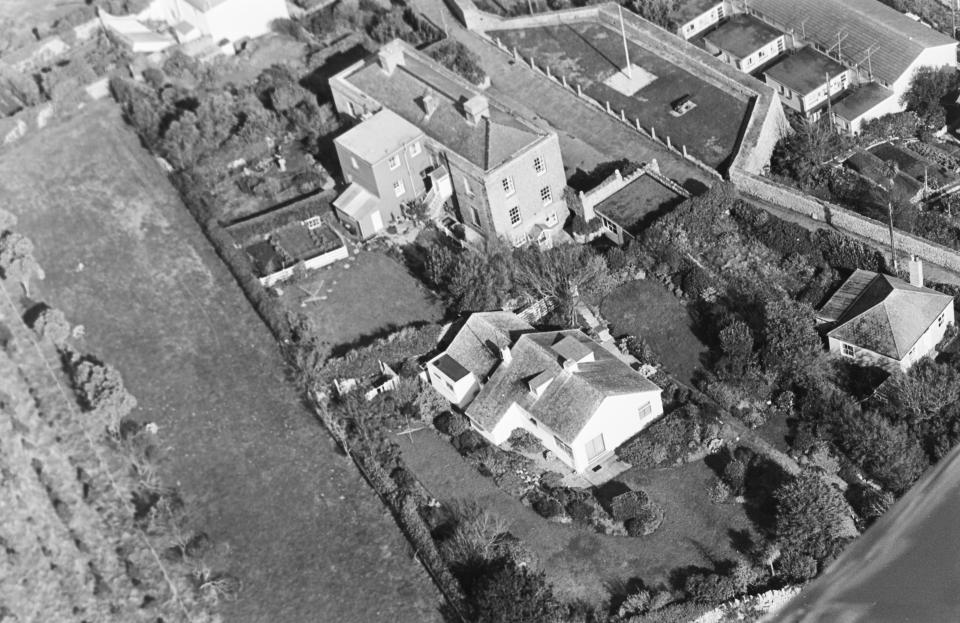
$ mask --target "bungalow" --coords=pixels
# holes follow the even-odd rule
[[[775,90],[784,104],[808,118],[814,119],[818,118],[828,100],[846,90],[851,80],[852,71],[837,61],[807,46],[800,49],[786,56],[764,71],[765,82]]]
[[[897,112],[901,109],[899,99],[894,92],[874,82],[861,84],[837,102],[832,105],[833,121],[834,125],[845,133],[853,135],[859,134],[864,122],[889,114]]]
[[[752,16],[744,14],[734,16],[704,36],[704,45],[707,51],[724,62],[732,65],[743,72],[750,73],[785,52],[787,44],[784,33]]]
[[[257,37],[270,32],[272,22],[277,19],[289,18],[286,2],[282,0],[154,0],[147,9],[137,15],[137,19],[162,21],[175,27],[181,34],[195,29],[218,45],[223,41],[236,42],[243,39]]]
[[[922,263],[915,257],[910,263],[910,284],[890,276],[860,269],[856,270],[831,297],[818,313],[817,321],[826,331],[830,352],[864,365],[878,366],[891,371],[906,371],[920,359],[932,353],[944,336],[948,326],[954,323],[953,297],[923,286]]]
[[[493,444],[505,443],[515,429],[523,429],[536,436],[545,447],[576,472],[597,471],[611,458],[616,447],[648,426],[662,414],[661,389],[592,339],[578,330],[538,332],[524,330],[507,344],[500,333],[496,355],[483,337],[469,336],[468,341],[480,346],[469,354],[481,354],[482,370],[488,370],[488,378],[470,389],[461,405],[474,428]],[[449,348],[428,366],[433,383],[435,369],[451,370],[454,377],[469,378],[471,362],[458,362]],[[516,318],[511,326],[526,324]],[[448,395],[453,388],[444,385]]]

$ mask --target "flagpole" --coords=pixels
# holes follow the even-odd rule
[[[625,72],[629,79],[632,80],[632,68],[630,60],[628,46],[625,31],[625,27],[622,9],[622,5],[618,4],[618,8],[623,42],[626,62]]]

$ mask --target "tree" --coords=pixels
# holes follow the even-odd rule
[[[845,140],[841,135],[834,131],[830,124],[817,121],[804,121],[799,123],[793,132],[781,138],[775,146],[770,163],[772,173],[791,179],[801,190],[809,190],[822,184],[824,172],[828,169],[828,163],[839,153],[843,151]]]
[[[466,601],[469,611],[469,620],[473,623],[548,623],[554,621],[560,609],[551,587],[546,581],[543,573],[537,573],[525,567],[520,567],[504,558],[491,562],[475,577],[467,581],[464,588],[467,595]]]
[[[106,420],[108,430],[113,431],[119,430],[120,423],[137,405],[137,401],[125,388],[121,375],[117,369],[90,356],[85,356],[72,361],[70,368],[71,379],[81,405],[87,410],[100,412]]]
[[[763,363],[767,370],[778,372],[792,380],[805,376],[816,375],[816,368],[822,358],[822,345],[814,325],[814,311],[809,304],[798,302],[791,299],[784,298],[766,303],[764,310],[764,334]]]
[[[5,279],[11,279],[19,281],[27,294],[29,294],[29,283],[31,278],[35,276],[41,279],[45,278],[44,272],[33,256],[34,247],[32,242],[26,237],[18,233],[10,231],[5,231],[0,236],[0,272]]]
[[[958,76],[955,68],[944,67],[940,68],[928,67],[920,67],[915,72],[908,89],[902,96],[901,101],[908,111],[914,111],[927,126],[940,128],[943,124],[944,106],[944,99],[958,88]]]
[[[911,486],[929,465],[928,460],[915,435],[911,433],[905,423],[893,424],[876,411],[867,411],[853,417],[844,418],[834,430],[838,443],[850,459],[863,468],[865,472],[895,493],[901,493]]]
[[[754,351],[754,341],[751,329],[746,323],[738,319],[734,319],[721,330],[719,334],[722,356],[719,366],[724,377],[734,378],[743,377],[753,365],[756,359]]]
[[[49,339],[53,344],[59,348],[65,344],[71,333],[71,328],[64,313],[58,309],[46,307],[33,319],[32,328],[40,337]]]
[[[842,493],[836,489],[820,476],[812,472],[804,472],[778,488],[773,494],[776,501],[775,535],[785,549],[791,549],[821,561],[836,555],[848,541],[858,535],[853,519],[853,512]]]
[[[582,288],[588,283],[604,281],[608,275],[607,263],[589,247],[578,245],[561,245],[545,251],[535,247],[525,248],[515,253],[515,280],[518,288],[534,298],[554,298],[558,304],[558,311],[571,327],[575,325],[576,306],[579,302]]]
[[[895,410],[899,411],[908,423],[916,424],[934,417],[945,407],[960,400],[960,371],[948,364],[938,363],[929,358],[924,358],[913,365],[906,374],[899,373],[890,378],[883,386],[883,396]]]

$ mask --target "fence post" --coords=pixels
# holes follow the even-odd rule
[[[651,126],[650,133],[651,137],[655,140],[656,140],[657,136],[656,137],[655,127],[653,126]]]
[[[503,47],[504,47],[500,38],[498,36],[496,39],[496,43],[499,48],[503,49]]]
[[[548,64],[546,67],[545,65],[545,73],[548,78],[552,78],[552,75]]]
[[[637,131],[641,131],[642,133],[642,129],[640,121],[637,117],[635,120],[635,124]]]
[[[622,120],[625,124],[627,122],[624,109],[621,109],[621,122]]]
[[[517,49],[514,45],[513,50],[513,54],[515,62],[520,60],[520,57]]]
[[[682,147],[682,151],[683,155],[685,158],[689,158],[686,145],[684,144]]]
[[[671,139],[668,135],[666,138],[666,146],[669,148],[667,149],[672,149]]]
[[[535,69],[538,67],[536,67],[534,58],[531,54],[530,61],[531,68]]]
[[[562,84],[566,89],[568,87],[568,83],[566,78],[565,75],[564,75],[561,76]]]
[[[582,97],[582,90],[580,84],[577,84],[577,95],[580,97]]]
[[[608,114],[612,114],[612,109],[611,109],[609,101],[607,101],[605,102],[606,106],[606,110]]]

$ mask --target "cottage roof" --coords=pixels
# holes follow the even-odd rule
[[[820,318],[836,317],[837,326],[828,332],[828,336],[897,360],[903,359],[919,339],[953,301],[953,297],[925,287],[917,287],[891,276],[858,269],[822,308]]]
[[[781,31],[750,15],[740,14],[732,17],[714,30],[705,35],[704,39],[719,48],[741,59],[754,53],[763,47],[775,41],[783,35]]]
[[[689,0],[678,3],[675,13],[675,18],[680,26],[698,17],[722,4],[723,0]]]
[[[422,131],[431,138],[484,171],[498,167],[519,151],[534,144],[546,134],[524,119],[506,110],[493,101],[489,101],[489,116],[475,123],[468,120],[462,105],[480,92],[466,81],[441,67],[434,61],[406,46],[398,46],[403,52],[403,61],[389,74],[385,73],[373,56],[364,66],[345,76],[345,80]],[[437,107],[427,116],[422,99],[429,93]]]
[[[612,396],[648,392],[659,392],[660,388],[578,330],[524,333],[511,348],[511,363],[498,366],[466,412],[488,430],[495,426],[515,402],[567,443],[572,443],[605,399]],[[544,384],[545,374],[553,379],[538,395],[531,391],[531,380],[535,379],[538,387]],[[564,367],[563,363],[568,357],[580,362],[574,367]]]
[[[669,210],[683,202],[686,198],[659,180],[656,176],[645,173],[596,205],[595,211],[612,221],[632,235],[637,235],[647,222],[658,214]]]
[[[802,96],[807,95],[826,84],[828,75],[832,79],[846,71],[846,67],[829,57],[818,52],[811,47],[807,46],[785,56],[764,71],[767,76]]]
[[[388,109],[382,109],[335,139],[335,141],[354,154],[371,164],[378,162],[395,152],[403,146],[419,139],[423,136],[423,132],[417,127]]]
[[[782,28],[819,45],[826,49],[836,49],[839,36],[841,41],[840,54],[844,61],[872,71],[874,76],[890,85],[900,78],[924,49],[958,43],[949,37],[929,27],[914,21],[892,8],[874,0],[750,0],[749,7],[751,12],[763,16]],[[871,62],[867,63],[868,51]]]
[[[445,349],[444,354],[481,380],[485,379],[501,360],[500,349],[508,347],[523,333],[533,331],[532,326],[511,312],[496,311],[494,312],[479,312],[470,315]]]

